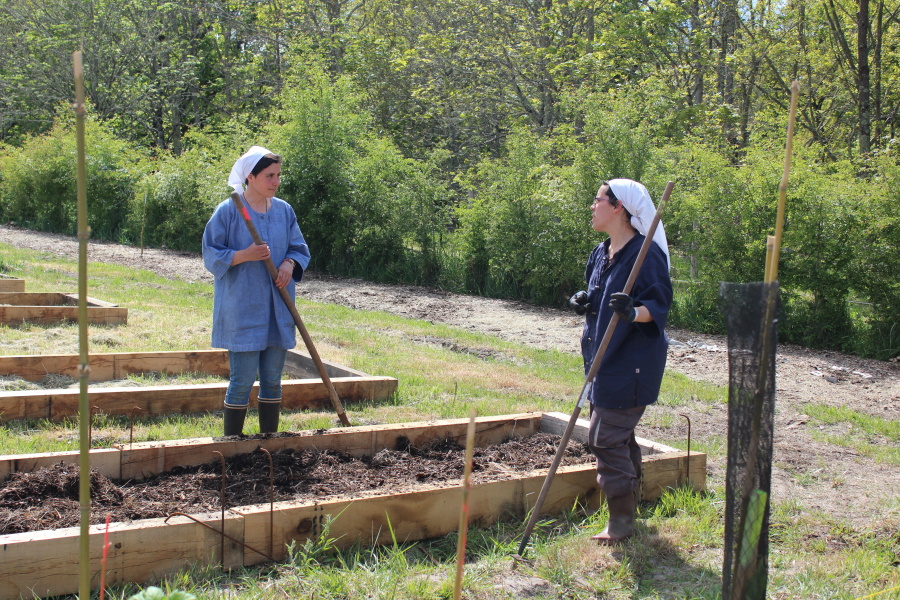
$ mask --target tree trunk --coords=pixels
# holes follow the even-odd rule
[[[859,11],[857,16],[858,94],[859,116],[859,150],[861,154],[868,154],[871,149],[871,109],[869,51],[868,37],[870,29],[869,0],[859,0]]]
[[[698,106],[702,104],[704,99],[704,79],[703,56],[697,42],[694,42],[692,55],[693,61],[693,83],[691,93],[691,106]],[[691,30],[695,32],[699,31],[701,26],[699,2],[695,0],[691,3],[690,14]]]
[[[884,10],[884,0],[879,0],[876,10],[876,19],[874,37],[873,59],[874,75],[874,80],[872,84],[874,111],[873,123],[874,127],[873,135],[875,147],[880,147],[883,134],[882,85],[881,87],[882,71],[883,16]]]

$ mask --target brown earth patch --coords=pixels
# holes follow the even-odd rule
[[[359,458],[331,450],[285,450],[273,453],[271,477],[268,457],[262,452],[239,455],[225,460],[225,506],[230,507],[263,504],[271,500],[320,501],[327,497],[389,492],[393,494],[444,484],[458,484],[464,475],[465,449],[451,440],[439,440],[425,448],[404,447],[383,450],[371,457]],[[108,514],[112,522],[165,517],[175,512],[198,513],[222,510],[222,463],[214,462],[196,467],[174,469],[141,482],[116,482],[94,471],[91,475],[91,524],[104,523]],[[0,484],[0,535],[77,526],[80,521],[79,488],[79,466],[61,464],[27,473],[15,473]],[[549,434],[538,433],[526,438],[511,439],[503,443],[473,450],[472,484],[514,478],[531,470],[549,468],[561,438]],[[575,465],[591,463],[591,455],[584,444],[569,442],[560,465]]]

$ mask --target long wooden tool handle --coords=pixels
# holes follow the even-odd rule
[[[619,320],[618,313],[613,313],[587,375],[578,401],[564,431],[555,455],[533,508],[518,550],[518,555],[523,557],[531,534],[538,518],[540,511],[574,428],[584,403],[589,400],[591,385],[598,370]],[[669,197],[674,184],[669,180],[655,214],[623,290],[625,294],[630,294],[636,280]]]
[[[331,401],[336,411],[341,424],[347,426],[351,425],[331,380],[297,309],[286,288],[277,288],[297,327],[321,378],[326,387]],[[255,244],[262,244],[263,242],[251,218],[238,193],[233,191],[231,198],[243,220]],[[271,258],[267,258],[264,262],[271,276],[274,285],[278,272]]]

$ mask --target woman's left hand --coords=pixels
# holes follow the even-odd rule
[[[284,260],[277,269],[277,276],[275,282],[276,287],[283,288],[287,286],[290,281],[293,274],[294,264],[288,260]]]

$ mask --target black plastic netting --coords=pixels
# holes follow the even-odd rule
[[[728,335],[729,377],[728,424],[728,455],[727,459],[723,580],[723,599],[764,599],[767,581],[769,502],[773,445],[775,390],[775,358],[777,343],[776,319],[779,308],[778,282],[744,284],[724,283],[720,285],[719,297]]]

